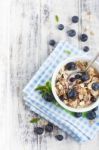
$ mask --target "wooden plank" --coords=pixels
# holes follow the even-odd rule
[[[86,33],[87,35],[88,33],[88,38],[89,38],[87,42],[85,43],[90,47],[90,51],[89,53],[94,56],[98,51],[99,53],[99,49],[97,48],[98,46],[99,40],[98,42],[99,37],[98,32],[98,28],[99,24],[98,26],[99,18],[98,14],[99,6],[99,1],[97,0],[93,1],[89,1],[83,0],[81,2],[81,8],[80,6],[82,16],[81,16],[82,18],[81,31]],[[98,145],[99,136],[98,134],[94,140],[87,143],[82,144],[80,148],[81,150],[85,149],[84,150],[90,149],[91,150],[96,149],[94,150],[98,150],[99,144]],[[86,44],[82,44],[81,47],[82,47]],[[86,32],[85,30],[86,27]]]
[[[40,5],[38,0],[34,2],[30,0],[25,0],[27,1],[13,1],[11,5],[11,28],[12,32],[11,36],[10,55],[10,72],[11,90],[12,102],[13,106],[12,111],[13,124],[12,131],[12,145],[13,149],[17,148],[17,143],[18,145],[18,149],[33,149],[34,146],[36,150],[38,146],[37,140],[38,142],[38,137],[34,135],[33,130],[33,126],[29,122],[33,115],[28,112],[30,111],[26,111],[24,108],[22,100],[22,90],[25,85],[30,79],[33,74],[33,73],[37,68],[39,64],[39,53],[40,45],[37,43],[40,42],[40,26],[38,26],[40,22]]]

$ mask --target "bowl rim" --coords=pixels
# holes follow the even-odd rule
[[[56,93],[55,83],[56,79],[56,77],[58,73],[62,66],[66,65],[69,61],[75,61],[73,62],[80,60],[81,60],[81,59],[86,61],[91,60],[92,57],[86,56],[76,56],[74,57],[72,56],[70,57],[65,60],[64,60],[60,63],[59,63],[54,72],[52,76],[51,84],[52,86],[52,92],[57,102],[64,108],[72,112],[86,112],[91,110],[97,106],[99,105],[99,99],[98,97],[97,101],[87,107],[81,108],[75,108],[68,106],[63,102],[62,102]],[[94,64],[97,64],[99,67],[99,64],[96,60]]]

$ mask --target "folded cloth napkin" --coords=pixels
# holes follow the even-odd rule
[[[99,112],[97,112],[97,117],[93,123],[91,124],[89,120],[85,118],[81,117],[82,118],[76,118],[72,116],[72,115],[68,113],[62,108],[58,106],[53,103],[49,102],[47,102],[42,98],[40,93],[34,90],[39,85],[43,85],[47,82],[46,81],[50,80],[55,69],[60,62],[67,58],[72,56],[74,57],[78,55],[79,56],[84,55],[85,57],[85,54],[80,50],[66,42],[60,42],[55,49],[50,55],[40,68],[27,85],[24,89],[23,91],[24,93],[24,97],[25,103],[30,109],[32,111],[38,114],[51,122],[73,137],[76,141],[83,142],[87,141],[88,140],[93,139],[99,129]]]

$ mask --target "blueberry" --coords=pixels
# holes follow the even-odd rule
[[[44,128],[40,127],[36,127],[35,129],[34,127],[34,132],[38,135],[39,135],[43,134],[44,130]]]
[[[55,136],[57,140],[62,141],[63,139],[63,135],[57,135]]]
[[[82,82],[84,82],[88,80],[89,80],[89,76],[87,72],[82,72],[81,78]]]
[[[44,95],[44,99],[49,102],[51,102],[55,99],[52,93],[46,93],[48,94]]]
[[[70,99],[75,99],[77,95],[77,93],[75,89],[69,89],[69,91],[67,93],[67,97]]]
[[[99,82],[96,82],[92,84],[92,88],[94,91],[98,91],[99,89]]]
[[[90,100],[92,101],[90,102],[96,102],[96,99],[93,95]]]
[[[81,34],[80,36],[80,40],[83,42],[87,41],[88,40],[88,36],[85,34]]]
[[[84,52],[88,52],[89,51],[89,47],[88,46],[84,46],[83,49]]]
[[[76,35],[76,31],[72,29],[67,31],[68,36],[73,37]]]
[[[58,27],[59,30],[63,30],[64,29],[64,25],[63,24],[59,24]]]
[[[54,46],[55,46],[56,43],[55,40],[50,40],[49,43],[49,45]]]
[[[72,77],[68,80],[70,80],[70,82],[74,82],[75,80],[76,79]]]
[[[80,74],[76,74],[75,77],[75,79],[81,79],[81,75]]]
[[[79,21],[79,17],[78,16],[74,16],[73,15],[72,20],[73,23],[77,23]]]
[[[70,62],[65,65],[65,69],[70,70],[75,70],[76,68],[76,64],[74,62]]]
[[[53,124],[49,123],[47,123],[49,124],[45,126],[45,131],[50,132],[54,131],[53,130]]]
[[[90,120],[92,120],[96,118],[96,114],[95,111],[89,111],[87,114],[87,118]]]
[[[80,113],[74,113],[74,116],[78,118],[82,116],[82,113],[78,112]]]
[[[91,110],[93,111],[97,111],[98,110],[98,106],[93,109]]]

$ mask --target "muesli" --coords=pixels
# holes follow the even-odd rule
[[[74,108],[82,108],[86,107],[90,105],[96,101],[99,95],[99,74],[97,70],[93,67],[90,67],[87,72],[84,72],[84,71],[88,64],[88,62],[84,61],[79,61],[75,62],[70,62],[68,63],[60,69],[57,75],[56,80],[55,86],[56,88],[56,92],[60,99],[62,101],[67,105]],[[77,74],[69,79],[69,82],[67,79],[69,75],[70,74],[74,71],[78,70],[76,69],[83,71],[81,74]]]

